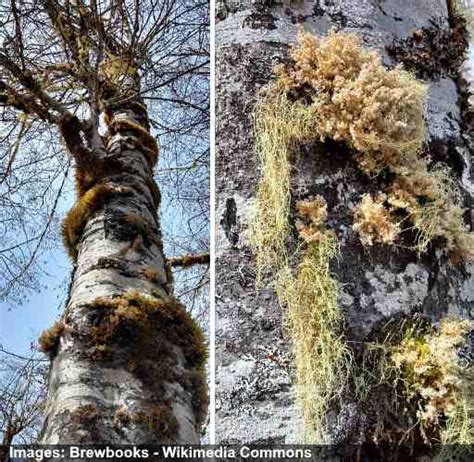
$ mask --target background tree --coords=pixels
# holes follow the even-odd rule
[[[161,228],[156,212],[161,196],[154,179],[161,181],[164,200],[165,244],[171,255],[206,252],[208,229],[208,2],[167,0],[154,2],[62,2],[52,1],[12,2],[1,6],[2,38],[0,53],[0,100],[2,104],[2,186],[2,221],[5,245],[0,253],[3,264],[3,298],[18,302],[23,290],[38,288],[39,255],[49,249],[58,232],[57,209],[68,188],[68,172],[74,172],[77,200],[62,225],[63,239],[75,267],[62,318],[40,338],[40,346],[53,360],[41,442],[195,442],[206,410],[206,396],[203,375],[205,348],[201,332],[182,305],[174,298],[171,265],[165,263]],[[177,276],[183,295],[205,291],[206,265]],[[166,156],[154,170],[158,157],[157,137]],[[203,295],[196,306],[203,310]]]
[[[419,257],[406,241],[395,247],[381,244],[364,248],[352,225],[353,210],[364,194],[388,178],[364,175],[354,161],[358,153],[346,144],[328,138],[323,142],[289,140],[288,171],[276,162],[277,168],[263,169],[256,152],[256,139],[275,148],[281,133],[298,131],[297,117],[281,122],[283,110],[275,111],[274,118],[265,122],[276,130],[275,136],[255,133],[254,108],[264,100],[262,91],[275,78],[274,67],[284,63],[291,70],[296,58],[289,56],[290,47],[296,43],[299,28],[321,37],[332,30],[357,33],[366,47],[379,52],[387,69],[402,64],[429,85],[426,118],[427,136],[422,154],[435,162],[444,162],[468,209],[472,206],[471,157],[472,119],[466,107],[466,87],[459,68],[465,55],[467,40],[462,20],[451,13],[449,1],[294,1],[217,1],[216,111],[217,115],[216,184],[218,233],[216,247],[217,372],[217,442],[294,443],[304,440],[305,429],[332,443],[355,443],[381,441],[413,442],[411,429],[420,427],[416,418],[408,425],[400,409],[388,400],[390,388],[378,387],[386,393],[365,401],[359,397],[367,391],[362,373],[346,388],[340,379],[323,404],[327,428],[314,428],[314,422],[307,418],[322,403],[306,402],[299,409],[296,398],[306,391],[295,386],[295,360],[291,346],[294,339],[288,335],[288,305],[321,286],[331,292],[325,299],[321,294],[300,308],[302,317],[312,309],[316,310],[300,321],[300,340],[320,338],[321,333],[310,328],[315,319],[337,324],[333,332],[324,332],[321,349],[307,349],[307,367],[326,345],[327,356],[338,354],[323,339],[343,340],[351,359],[338,371],[334,362],[318,363],[323,372],[316,382],[309,377],[306,395],[317,396],[335,376],[345,378],[354,366],[376,374],[363,349],[384,337],[387,322],[400,335],[405,321],[411,323],[419,316],[433,325],[446,315],[472,317],[472,263],[452,264],[439,241],[431,245],[427,253]],[[258,187],[262,176],[273,173],[273,182],[266,182],[268,195],[275,192],[287,178],[290,191],[281,192],[288,209],[279,217],[282,224],[288,217],[288,232],[282,244],[289,260],[291,275],[296,274],[304,245],[298,239],[304,212],[322,196],[328,207],[321,212],[338,243],[338,258],[333,247],[315,256],[331,266],[306,266],[308,279],[316,273],[320,283],[297,280],[293,287],[299,289],[297,296],[277,299],[274,288],[278,266],[264,268],[260,289],[256,291],[257,261],[249,241],[255,237],[255,227],[251,227],[256,203],[266,192]],[[306,95],[310,101],[311,86],[302,86],[290,94],[289,100]],[[309,63],[299,76],[308,76],[315,56],[301,52],[299,57]],[[464,217],[467,226],[472,228],[467,211]],[[397,431],[407,432],[404,437],[393,437]],[[331,54],[336,61],[343,53]],[[385,424],[389,419],[398,429]]]
[[[44,403],[45,391],[46,361],[34,352],[28,357],[19,356],[1,349],[0,369],[1,373],[0,388],[0,427],[2,434],[2,445],[6,451],[13,442],[20,444],[27,444],[34,443],[41,428],[42,420],[41,408]]]

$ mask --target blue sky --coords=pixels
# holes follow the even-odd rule
[[[47,264],[42,267],[47,272],[41,279],[42,285],[47,286],[40,292],[31,294],[27,303],[21,306],[8,306],[4,304],[0,305],[1,322],[0,327],[0,341],[4,349],[23,355],[28,353],[31,342],[36,342],[41,331],[49,327],[59,315],[64,296],[63,283],[69,275],[71,267],[65,252],[61,248],[48,254]]]

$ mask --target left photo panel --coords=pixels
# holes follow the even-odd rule
[[[196,0],[12,0],[0,4],[0,427],[3,451],[18,444],[197,444],[209,442],[208,377],[209,325],[210,101],[209,2]]]

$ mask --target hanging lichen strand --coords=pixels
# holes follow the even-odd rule
[[[330,272],[330,262],[337,257],[338,250],[335,235],[323,227],[326,216],[326,203],[322,197],[317,197],[314,201],[298,203],[299,214],[307,222],[299,226],[299,232],[306,245],[302,260],[298,267],[296,277],[286,267],[278,276],[277,289],[278,300],[288,307],[288,329],[294,341],[296,368],[297,395],[304,417],[306,442],[329,442],[326,427],[326,416],[331,405],[339,403],[346,392],[353,365],[353,358],[350,350],[345,343],[342,330],[342,316],[337,306],[338,287]]]
[[[377,342],[361,345],[353,352],[345,341],[343,317],[337,306],[338,285],[329,271],[338,254],[336,234],[324,227],[327,213],[325,200],[320,196],[296,203],[299,218],[296,227],[303,243],[292,256],[287,248],[291,228],[290,153],[299,143],[323,141],[329,139],[345,142],[362,172],[375,179],[382,172],[386,173],[384,187],[375,195],[364,193],[355,211],[353,228],[364,246],[395,244],[404,231],[415,230],[412,247],[419,253],[426,251],[434,239],[445,247],[455,260],[472,258],[473,237],[466,229],[454,180],[445,168],[433,165],[422,154],[425,132],[426,86],[401,69],[385,70],[377,52],[365,50],[356,35],[332,32],[325,39],[303,34],[298,45],[292,50],[289,64],[277,67],[275,80],[266,90],[255,110],[255,145],[261,164],[261,177],[248,239],[256,255],[257,286],[261,285],[263,276],[269,276],[281,304],[287,307],[288,329],[294,341],[297,395],[304,415],[306,441],[316,443],[332,441],[327,419],[328,412],[352,400],[372,417],[359,429],[365,442],[394,444],[412,442],[424,444],[442,441],[456,442],[467,441],[472,433],[465,393],[466,375],[458,363],[458,353],[471,326],[462,321],[443,320],[438,331],[425,322],[422,329],[416,319],[406,319],[400,328],[395,327]],[[301,261],[294,271],[289,264],[301,253]],[[443,351],[431,350],[437,341],[444,344]],[[379,408],[370,413],[372,403]]]

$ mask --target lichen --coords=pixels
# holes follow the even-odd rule
[[[338,403],[345,394],[352,368],[352,353],[344,341],[342,327],[342,316],[337,306],[338,287],[330,272],[330,262],[337,257],[337,245],[334,235],[323,228],[326,205],[322,198],[318,197],[313,201],[300,203],[298,207],[310,224],[300,226],[300,234],[307,244],[302,260],[293,276],[288,268],[280,272],[277,284],[277,294],[279,301],[287,307],[288,329],[294,344],[296,363],[296,376],[297,394],[305,421],[305,440],[309,443],[322,443],[327,441],[326,415],[331,406]]]
[[[390,323],[380,331],[381,340],[364,344],[363,360],[354,379],[360,405],[368,417],[365,429],[366,437],[372,442],[378,444],[410,444],[414,446],[431,445],[451,438],[452,443],[459,441],[472,431],[472,425],[466,413],[466,402],[463,390],[473,384],[464,380],[464,373],[459,356],[460,349],[466,342],[465,336],[472,328],[472,322],[445,318],[441,322],[438,328],[433,328],[425,318],[414,318]]]
[[[390,244],[394,243],[400,233],[400,227],[397,220],[383,204],[386,200],[386,195],[378,195],[375,199],[369,194],[364,194],[361,201],[355,209],[353,230],[358,233],[361,241],[364,245],[370,246],[377,242],[379,243]]]
[[[293,104],[285,97],[269,97],[261,101],[255,111],[255,121],[256,151],[259,155],[261,166],[261,177],[258,187],[254,211],[248,234],[248,238],[256,256],[257,279],[257,286],[260,285],[263,271],[273,268],[278,269],[284,266],[287,257],[286,246],[286,241],[291,228],[288,219],[290,207],[290,176],[291,168],[289,158],[290,151],[297,141],[310,135],[312,126],[313,110],[300,104]]]
[[[427,86],[416,80],[410,73],[400,69],[386,70],[382,64],[380,55],[363,47],[359,38],[355,34],[333,33],[321,39],[306,33],[301,35],[299,44],[291,53],[291,63],[286,66],[278,66],[275,71],[277,77],[273,91],[285,94],[294,99],[301,100],[314,107],[313,131],[314,137],[323,140],[327,138],[343,141],[360,153],[378,153],[381,158],[377,165],[363,164],[360,166],[368,173],[373,173],[380,167],[380,163],[387,164],[400,157],[421,150],[425,131],[424,117]]]
[[[465,344],[465,336],[472,327],[472,323],[468,321],[460,321],[447,318],[441,321],[439,329],[421,336],[414,332],[409,332],[398,346],[393,349],[391,359],[398,370],[404,382],[406,399],[410,401],[416,401],[418,409],[417,414],[423,433],[427,433],[430,428],[440,426],[442,422],[442,418],[454,414],[457,402],[456,397],[460,390],[461,378],[461,372],[458,355],[459,348]]]
[[[345,341],[343,317],[337,306],[338,285],[330,273],[330,263],[337,258],[336,234],[326,228],[327,205],[321,196],[296,202],[297,219],[294,225],[304,243],[291,255],[288,248],[292,225],[289,220],[292,207],[290,187],[291,153],[295,146],[329,139],[345,143],[347,152],[362,172],[371,179],[371,191],[363,192],[354,214],[354,228],[364,245],[397,244],[402,232],[414,237],[412,248],[422,254],[435,239],[455,258],[467,259],[472,256],[472,234],[468,233],[463,221],[460,199],[450,172],[442,166],[434,165],[422,153],[426,129],[425,122],[427,86],[399,67],[387,71],[377,52],[366,50],[356,35],[331,32],[325,39],[303,34],[298,45],[292,50],[290,63],[275,69],[276,79],[264,92],[255,110],[255,146],[261,163],[261,176],[248,238],[256,257],[258,288],[264,271],[270,270],[279,301],[287,308],[288,326],[294,345],[296,360],[296,384],[306,426],[306,439],[311,442],[327,442],[327,413],[351,398],[365,413],[367,421],[361,431],[366,440],[378,444],[402,444],[408,441],[425,444],[439,441],[452,408],[457,385],[447,386],[454,373],[444,375],[438,358],[425,366],[436,374],[439,384],[409,375],[409,359],[414,357],[408,336],[416,336],[426,349],[448,337],[448,320],[442,323],[439,332],[426,323],[418,324],[414,318],[401,326],[392,326],[382,340],[351,346]],[[446,347],[444,370],[456,371],[455,348],[462,342],[458,339]],[[441,397],[440,402],[425,395],[422,389]],[[294,271],[290,268],[300,255],[302,259]]]
[[[275,68],[276,79],[266,91],[255,112],[256,149],[261,160],[262,176],[257,192],[255,212],[251,227],[250,242],[255,252],[257,261],[257,284],[264,269],[284,267],[287,241],[291,227],[288,221],[290,198],[289,176],[291,172],[289,154],[295,143],[322,141],[328,139],[345,142],[353,152],[353,157],[360,169],[376,181],[381,178],[378,195],[375,199],[365,195],[357,208],[355,228],[365,245],[377,243],[394,244],[401,233],[413,230],[414,240],[412,247],[420,254],[426,251],[433,241],[443,244],[454,262],[473,259],[474,237],[464,223],[460,197],[455,184],[446,168],[433,164],[421,154],[425,136],[425,115],[427,86],[399,67],[391,70],[385,69],[377,52],[365,49],[357,35],[331,32],[327,37],[319,38],[306,33],[301,35],[299,44],[292,50],[290,63]],[[376,227],[382,220],[385,227],[384,231],[377,231]],[[365,216],[370,209],[371,217]]]

